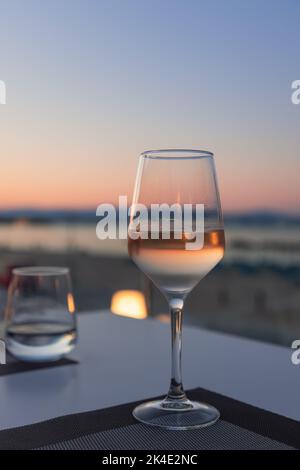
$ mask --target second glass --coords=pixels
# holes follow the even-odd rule
[[[8,351],[18,359],[26,361],[55,361],[67,354],[73,349],[77,338],[76,327],[75,307],[70,278],[69,269],[64,267],[23,267],[14,269],[12,280],[9,287],[5,315],[6,342]]]

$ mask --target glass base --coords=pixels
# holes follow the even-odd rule
[[[164,400],[158,400],[144,403],[136,407],[133,411],[134,418],[147,425],[155,426],[171,430],[185,430],[205,427],[213,424],[219,419],[220,415],[219,411],[215,408],[205,403],[195,402],[187,400],[173,402],[170,400],[166,399]]]

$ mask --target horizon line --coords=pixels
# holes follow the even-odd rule
[[[32,206],[17,206],[13,207],[0,207],[0,216],[3,214],[24,213],[24,214],[32,212],[33,213],[45,213],[45,215],[51,213],[63,214],[64,213],[70,213],[79,214],[77,213],[87,214],[96,213],[97,206],[93,207],[92,206],[86,207],[70,207],[50,206],[46,207]],[[283,216],[296,217],[300,217],[300,211],[272,208],[247,208],[243,209],[228,209],[223,210],[223,215],[241,215],[239,216],[248,215]],[[117,206],[117,204],[111,203],[113,206]]]

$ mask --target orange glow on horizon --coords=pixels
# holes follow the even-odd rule
[[[121,167],[121,171],[116,172],[115,165],[118,161],[117,156],[109,155],[109,159],[102,158],[102,162],[96,165],[89,165],[83,160],[83,164],[70,169],[67,161],[61,164],[59,168],[53,167],[43,169],[36,166],[31,162],[23,166],[19,168],[16,164],[17,157],[8,153],[8,157],[2,166],[2,172],[3,176],[1,186],[0,209],[34,208],[39,209],[95,209],[101,202],[117,204],[120,195],[128,195],[128,205],[130,205],[132,196],[137,165],[137,157],[133,155],[131,160],[128,159],[128,167]],[[299,212],[300,204],[300,193],[298,189],[298,174],[296,170],[291,174],[281,175],[278,169],[269,175],[262,171],[253,173],[244,170],[242,163],[235,174],[229,173],[224,163],[218,165],[218,175],[223,212],[247,211],[263,209],[280,211]],[[114,168],[111,168],[111,161],[115,161]],[[180,202],[180,197],[178,193],[176,202]],[[51,155],[44,155],[50,160]]]

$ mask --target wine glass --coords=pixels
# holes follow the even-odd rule
[[[136,419],[146,424],[177,430],[196,428],[207,426],[217,421],[220,415],[218,410],[208,404],[190,401],[183,390],[181,370],[182,315],[185,298],[196,285],[223,257],[225,247],[223,221],[213,156],[212,152],[197,150],[168,149],[143,152],[140,157],[131,210],[128,234],[128,247],[130,256],[141,270],[149,277],[165,296],[168,302],[171,318],[172,362],[170,389],[165,399],[153,401],[139,405],[134,409],[133,414]],[[184,224],[189,214],[189,224]],[[158,207],[162,210],[157,214]]]

